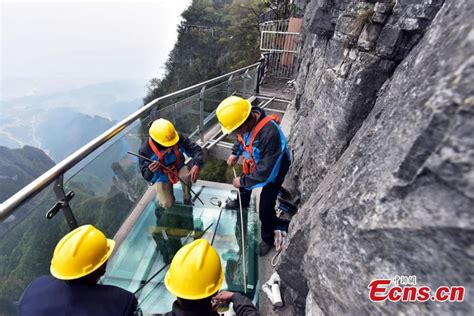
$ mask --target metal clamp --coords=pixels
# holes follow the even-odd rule
[[[63,174],[56,179],[54,187],[54,191],[56,196],[59,200],[46,214],[46,219],[52,219],[58,212],[62,210],[62,212],[71,231],[78,227],[77,221],[76,220],[69,205],[69,201],[75,196],[75,192],[71,191],[65,194],[63,188]]]
[[[47,219],[52,219],[64,206],[68,204],[68,203],[75,195],[76,194],[72,191],[71,191],[66,194],[65,198],[59,201],[48,211],[46,215]]]

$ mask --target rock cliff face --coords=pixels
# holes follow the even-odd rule
[[[414,0],[372,1],[314,0],[310,2],[296,1],[298,8],[304,9],[305,31],[300,68],[297,80],[297,94],[292,108],[294,120],[290,140],[294,161],[291,174],[303,202],[290,227],[290,245],[278,269],[286,287],[286,299],[294,308],[293,314],[320,315],[400,313],[419,314],[472,313],[474,284],[474,71],[474,8],[471,1]],[[375,278],[392,278],[396,275],[416,275],[418,284],[432,287],[465,285],[467,295],[463,303],[372,303],[368,298],[368,284]]]

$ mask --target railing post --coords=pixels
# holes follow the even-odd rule
[[[247,89],[247,81],[249,77],[250,77],[248,73],[248,68],[242,77],[243,79],[243,95],[246,99],[247,97],[247,93],[246,95]]]
[[[259,60],[259,64],[257,67],[257,77],[255,89],[255,93],[259,95],[259,91],[260,85],[263,80],[265,69],[265,57],[262,53],[261,56]]]
[[[204,144],[204,132],[203,128],[204,122],[204,94],[206,86],[203,86],[200,92],[199,97],[199,130],[201,143]]]
[[[54,192],[59,201],[57,203],[47,214],[47,218],[50,219],[58,212],[61,210],[71,231],[78,227],[78,224],[75,218],[69,205],[69,201],[75,196],[74,192],[72,191],[67,194],[65,194],[63,187],[63,175],[60,175],[55,181],[53,189]]]
[[[231,84],[233,77],[233,75],[230,75],[227,81],[227,96],[230,96],[231,95],[231,91],[230,90]]]

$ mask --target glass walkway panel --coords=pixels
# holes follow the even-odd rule
[[[216,206],[216,201],[221,200],[224,206],[225,199],[235,193],[231,193],[231,186],[218,184],[192,186],[205,205],[195,200],[194,206],[182,205],[177,194],[178,202],[171,208],[166,210],[158,206],[154,198],[147,203],[136,222],[129,227],[122,227],[129,231],[110,262],[103,283],[116,285],[136,293],[142,311],[148,313],[162,313],[170,310],[175,297],[166,290],[163,281],[173,255],[185,244],[191,242],[197,238],[204,238],[211,242],[221,256],[221,261],[225,274],[225,282],[222,288],[243,293],[253,299],[258,278],[257,273],[257,240],[258,220],[253,201],[248,209],[244,209],[244,224],[246,255],[247,286],[244,290],[244,281],[242,268],[241,231],[239,211],[223,209],[219,220],[220,208]],[[180,193],[179,185],[175,185],[175,192]]]

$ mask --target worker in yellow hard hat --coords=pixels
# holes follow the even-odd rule
[[[172,123],[165,119],[161,118],[154,121],[149,129],[149,137],[141,147],[139,153],[144,157],[157,161],[155,162],[150,162],[142,158],[138,159],[143,178],[156,186],[157,196],[160,206],[166,209],[171,207],[175,201],[173,190],[173,184],[177,183],[180,179],[185,183],[182,183],[183,195],[183,203],[191,205],[191,197],[190,192],[192,183],[196,182],[199,176],[200,170],[203,166],[204,162],[202,149],[194,142],[182,134],[179,134]],[[190,170],[185,164],[185,159],[184,154],[192,158]]]
[[[243,155],[243,174],[233,180],[233,185],[240,190],[243,207],[248,206],[252,189],[262,187],[259,205],[259,216],[261,223],[261,235],[262,241],[259,248],[261,257],[272,249],[277,222],[275,207],[277,196],[291,163],[290,155],[287,145],[287,140],[278,124],[278,118],[273,115],[267,115],[264,110],[258,107],[252,107],[248,100],[236,96],[232,96],[223,100],[215,111],[224,134],[236,133],[237,140],[233,147],[231,155],[227,158],[227,165],[234,166],[238,161],[239,157]],[[226,204],[227,208],[239,208],[238,200],[231,200]]]
[[[22,296],[19,303],[19,314],[31,316],[70,315],[96,315],[100,316],[121,315],[134,315],[137,308],[137,301],[134,294],[115,286],[98,284],[99,279],[105,274],[107,262],[114,248],[115,242],[108,238],[99,230],[91,225],[85,225],[77,228],[62,238],[55,248],[50,267],[51,276],[41,276],[29,284]]]
[[[259,312],[249,299],[241,294],[225,291],[218,293],[224,281],[224,273],[221,264],[221,260],[216,250],[204,239],[198,239],[191,243],[184,246],[175,254],[165,278],[165,285],[169,292],[177,296],[177,300],[173,304],[171,312],[164,314],[168,316],[193,315],[219,315],[214,309],[218,306],[223,305],[227,305],[232,301],[234,310],[238,316],[245,315],[250,316],[259,315]]]

